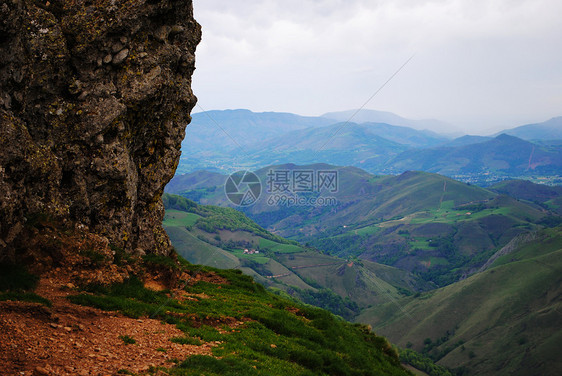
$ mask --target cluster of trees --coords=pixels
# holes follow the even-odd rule
[[[430,359],[423,355],[413,350],[409,349],[403,349],[399,351],[401,362],[408,364],[414,367],[419,370],[424,372],[432,376],[453,376],[451,372],[445,368],[437,365]]]
[[[295,287],[294,292],[302,302],[328,310],[334,314],[342,317],[347,320],[351,320],[359,313],[360,309],[357,304],[346,297],[345,299],[326,288],[316,290],[318,291],[297,289]]]

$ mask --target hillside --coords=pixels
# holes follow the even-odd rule
[[[496,250],[506,244],[517,235],[534,229],[541,220],[549,218],[547,225],[557,218],[556,214],[532,202],[521,202],[516,199],[439,175],[421,172],[407,172],[398,176],[375,176],[357,168],[322,165],[297,166],[290,164],[270,167],[256,171],[262,182],[268,182],[268,171],[321,171],[334,170],[338,177],[338,188],[336,192],[313,192],[298,196],[312,198],[335,198],[335,204],[320,206],[282,205],[270,201],[276,195],[267,192],[266,185],[259,200],[252,206],[242,209],[248,216],[265,228],[277,234],[310,244],[332,255],[344,258],[353,256],[417,273],[427,280],[442,286],[459,279],[483,263]],[[209,187],[192,190],[187,186],[180,194],[206,204],[229,205],[222,187]]]
[[[479,143],[455,147],[441,147],[432,149],[416,150],[405,152],[389,161],[384,170],[389,172],[398,173],[408,169],[432,172],[450,176],[473,176],[477,182],[485,181],[487,175],[493,175],[487,179],[494,178],[498,180],[505,176],[544,175],[560,175],[562,168],[562,149],[554,147],[546,147],[503,134],[491,140]]]
[[[562,186],[549,186],[542,184],[537,184],[524,180],[509,180],[494,185],[490,187],[492,191],[508,195],[515,198],[540,204],[561,215],[562,215]]]
[[[510,129],[504,130],[503,133],[517,137],[526,140],[562,140],[562,117],[560,116],[541,123],[529,124]]]
[[[164,201],[167,209],[164,225],[177,252],[189,261],[219,268],[236,268],[253,277],[264,286],[283,291],[305,302],[325,308],[348,319],[352,318],[364,308],[371,305],[390,301],[405,294],[412,294],[416,291],[430,288],[427,284],[407,272],[387,266],[360,260],[347,260],[321,253],[317,250],[286,240],[267,232],[255,224],[248,226],[250,220],[242,214],[231,209],[198,205],[178,196],[164,195]],[[217,225],[209,226],[209,222]]]
[[[413,147],[428,147],[440,144],[449,139],[427,130],[417,130],[404,126],[399,126],[383,123],[371,123],[360,124],[349,122],[344,123],[322,117],[306,117],[285,113],[256,113],[246,110],[226,110],[224,111],[211,111],[195,114],[186,134],[186,141],[182,148],[182,155],[178,169],[179,173],[191,172],[200,169],[234,172],[236,168],[254,169],[273,164],[289,163],[304,164],[321,162],[342,165],[352,165],[359,166],[368,158],[370,165],[377,167],[383,165],[391,157]]]
[[[199,169],[233,172],[243,167],[248,168],[254,168],[262,162],[248,156],[259,148],[264,140],[281,136],[292,131],[331,125],[336,121],[319,117],[307,117],[288,113],[268,112],[258,113],[243,109],[236,110],[209,111],[193,114],[191,123],[186,131],[186,136],[182,146],[182,154],[178,168],[178,173],[192,172]]]
[[[110,283],[74,285],[71,272],[77,265],[66,264],[58,270],[35,277],[23,268],[0,263],[0,370],[0,374],[67,375],[113,374],[144,375],[263,375],[410,375],[401,367],[396,350],[383,338],[375,335],[365,326],[350,324],[323,310],[304,305],[268,292],[260,285],[238,271],[227,271],[192,265],[184,261],[161,256],[148,255],[142,258],[123,258],[118,263],[137,271],[127,279]],[[110,266],[115,260],[99,258],[92,252],[80,261],[90,260],[90,267],[83,268],[82,272],[95,275],[101,265]]]
[[[352,110],[326,113],[321,117],[332,119],[339,121],[351,121],[357,123],[383,123],[412,128],[418,130],[429,130],[435,132],[441,132],[445,130],[450,131],[452,125],[436,120],[429,119],[423,120],[419,120],[407,119],[390,112],[365,109],[358,110]]]
[[[386,340],[373,334],[367,326],[350,324],[324,310],[301,304],[289,297],[272,294],[239,271],[213,269],[191,264],[177,256],[162,225],[164,214],[162,191],[177,169],[181,145],[196,99],[191,87],[196,47],[201,38],[201,27],[193,17],[192,1],[167,0],[31,1],[0,1],[0,374],[45,376],[122,375],[410,375],[400,364],[397,352]],[[285,247],[294,245],[266,231],[232,209],[202,209],[196,212],[203,230],[240,228]]]
[[[428,354],[440,364],[452,368],[462,369],[462,375],[558,375],[562,370],[562,363],[558,354],[559,345],[562,340],[561,288],[562,252],[562,227],[542,231],[511,246],[484,271],[449,286],[417,296],[405,298],[398,301],[399,311],[395,305],[387,304],[367,309],[356,320],[373,325],[375,331],[387,336],[401,346],[409,346]]]
[[[359,165],[365,160],[369,158],[376,160],[380,164],[385,162],[391,157],[409,148],[407,144],[399,143],[392,140],[401,137],[382,137],[378,134],[385,132],[376,132],[374,127],[352,123],[338,123],[329,126],[289,132],[281,136],[263,141],[251,149],[250,156],[259,166],[288,163],[301,164],[317,163],[321,161],[325,163],[343,165]],[[422,133],[420,132],[411,130],[411,133]],[[394,129],[399,127],[387,126]],[[427,136],[424,141],[431,138]],[[388,132],[390,136],[393,132]]]
[[[271,138],[295,130],[331,125],[335,121],[318,117],[307,117],[289,113],[269,112],[258,113],[243,109],[234,110],[209,111],[192,114],[192,120],[186,132],[186,139],[183,149],[189,153],[196,150],[236,149],[238,142],[243,148],[252,147],[264,139]],[[212,139],[213,143],[208,142]]]

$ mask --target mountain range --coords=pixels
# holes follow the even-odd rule
[[[391,112],[366,109],[356,109],[344,111],[324,113],[321,117],[335,120],[340,122],[344,121],[345,122],[351,121],[357,123],[383,123],[398,126],[408,127],[417,130],[424,130],[441,133],[449,135],[459,134],[461,132],[454,128],[451,124],[437,120],[431,119],[417,120],[405,118]]]
[[[536,180],[546,176],[550,177],[552,184],[559,182],[562,171],[561,163],[562,143],[552,141],[551,137],[557,136],[560,126],[559,117],[543,123],[525,126],[506,131],[494,137],[474,136],[463,136],[452,140],[447,136],[427,130],[413,129],[423,123],[402,118],[394,114],[362,111],[352,118],[354,111],[327,114],[323,117],[306,117],[283,113],[254,113],[247,110],[208,111],[193,115],[193,122],[188,129],[178,170],[179,174],[195,171],[199,169],[229,173],[239,170],[255,170],[269,165],[288,163],[302,164],[325,163],[346,166],[355,166],[376,174],[399,174],[408,170],[419,170],[439,173],[464,181],[486,186],[505,179],[523,178]],[[399,125],[379,122],[360,122],[374,119],[393,121]],[[507,137],[508,133],[519,134],[534,141],[524,140],[515,136]]]
[[[562,140],[562,115],[541,123],[529,124],[506,130],[500,133],[503,133],[521,138],[527,140]]]

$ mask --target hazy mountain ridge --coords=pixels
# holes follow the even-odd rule
[[[464,178],[482,184],[490,184],[486,182],[504,180],[512,176],[538,175],[543,176],[562,176],[562,147],[547,147],[504,134],[501,134],[493,139],[479,143],[457,146],[446,146],[420,150],[416,149],[403,152],[386,163],[382,171],[389,173],[398,173],[407,169],[419,170],[437,173],[458,178]]]
[[[562,116],[558,116],[541,123],[523,125],[512,129],[507,129],[497,134],[503,133],[521,138],[527,140],[562,140]]]
[[[323,114],[322,117],[332,119],[339,121],[350,121],[358,123],[382,123],[391,124],[397,126],[408,127],[414,129],[436,134],[435,132],[440,133],[459,133],[451,125],[441,121],[432,119],[418,120],[408,119],[387,111],[380,111],[365,109],[359,110],[352,110],[336,112],[331,112]]]
[[[304,117],[282,113],[256,113],[246,110],[229,110],[195,114],[193,123],[188,130],[187,138],[190,142],[184,146],[178,174],[203,169],[229,173],[239,170],[255,170],[269,165],[288,163],[304,164],[321,163],[355,166],[377,174],[399,174],[408,170],[419,170],[439,173],[464,181],[486,186],[508,178],[524,178],[538,179],[545,176],[552,176],[556,184],[562,175],[562,167],[558,161],[562,159],[562,144],[545,141],[531,142],[503,134],[494,138],[479,136],[463,136],[453,140],[448,137],[430,131],[413,129],[411,121],[392,114],[358,116],[347,122],[339,122],[323,117]],[[361,122],[361,120],[388,119],[387,123]],[[349,113],[334,118],[344,119]]]

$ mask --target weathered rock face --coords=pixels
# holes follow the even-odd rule
[[[165,184],[172,178],[180,155],[180,145],[196,99],[191,90],[191,76],[194,70],[194,53],[201,36],[200,27],[193,18],[191,0],[0,0],[0,259],[17,257],[18,250],[26,245],[26,226],[37,216],[47,216],[69,228],[78,228],[105,236],[114,245],[129,251],[141,250],[163,254],[170,252],[169,239],[162,228],[163,208],[161,197]]]

